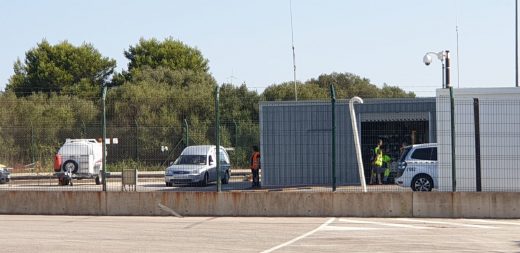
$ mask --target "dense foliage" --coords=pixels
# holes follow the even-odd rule
[[[10,79],[5,92],[0,95],[0,163],[23,164],[41,160],[50,169],[53,155],[66,138],[101,138],[101,121],[102,111],[100,93],[102,85],[110,86],[106,99],[107,131],[108,138],[118,138],[118,144],[108,145],[108,162],[112,164],[146,164],[158,168],[175,158],[186,145],[215,144],[215,91],[218,84],[209,72],[208,62],[200,51],[181,42],[168,38],[163,41],[142,39],[123,53],[129,59],[128,70],[120,74],[112,74],[116,62],[102,56],[92,45],[86,44],[76,47],[65,41],[53,46],[44,40],[27,53],[23,64],[19,59],[14,65],[14,74]],[[260,100],[294,100],[294,82],[285,82],[269,86],[262,94],[248,90],[245,83],[239,86],[224,83],[220,87],[220,133],[221,145],[236,148],[230,153],[233,164],[247,166],[250,147],[260,141],[258,124]],[[369,80],[349,73],[324,74],[303,83],[297,83],[298,100],[315,100],[330,98],[329,84],[335,84],[338,99],[358,96],[365,98],[396,97],[414,97],[414,93],[408,93],[397,87],[385,85],[381,88],[371,84]]]
[[[26,96],[36,92],[49,93],[54,92],[60,94],[72,94],[83,98],[90,97],[99,94],[99,89],[111,76],[116,65],[115,60],[104,57],[90,44],[84,44],[78,47],[74,46],[66,41],[60,43],[56,45],[50,45],[47,41],[43,40],[34,48],[26,52],[24,62],[17,60],[14,65],[14,74],[9,80],[5,90],[14,92],[19,96]]]

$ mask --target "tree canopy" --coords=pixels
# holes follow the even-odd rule
[[[128,67],[128,71],[131,72],[132,70],[147,66],[151,68],[156,68],[161,66],[176,70],[188,70],[206,72],[209,70],[208,64],[208,60],[204,58],[201,52],[197,49],[189,46],[180,41],[168,38],[163,41],[159,41],[154,38],[148,40],[141,38],[136,46],[130,46],[130,48],[124,52],[125,57],[129,60]]]
[[[53,45],[49,44],[45,39],[34,48],[26,52],[24,62],[18,59],[14,65],[14,74],[9,80],[5,90],[14,92],[19,96],[24,96],[39,92],[49,93],[52,92],[76,95],[83,97],[91,97],[99,94],[100,87],[105,83],[113,72],[116,65],[115,60],[104,57],[90,44],[85,43],[77,47],[66,41]]]
[[[114,74],[115,60],[104,57],[89,43],[76,47],[65,41],[53,46],[44,40],[34,48],[27,51],[23,62],[19,60],[14,64],[14,74],[10,79],[5,93],[0,93],[0,117],[6,119],[0,126],[3,130],[0,134],[0,158],[15,161],[31,161],[40,157],[51,161],[57,147],[67,138],[100,138],[100,116],[103,112],[100,101],[91,98],[99,98],[100,86],[110,84],[116,86],[107,93],[106,104],[108,135],[121,138],[119,146],[109,146],[111,153],[110,159],[143,159],[151,163],[163,162],[182,150],[182,143],[187,144],[184,139],[187,132],[184,119],[189,126],[189,145],[214,143],[215,133],[215,89],[218,85],[209,71],[208,62],[200,51],[179,41],[168,38],[163,41],[142,39],[123,53],[129,59],[128,70],[120,74]],[[294,100],[294,82],[283,82],[269,86],[262,94],[248,90],[246,83],[239,86],[223,83],[220,88],[220,145],[236,147],[232,159],[238,164],[246,166],[251,144],[259,143],[259,100]],[[297,84],[298,100],[328,100],[330,96],[329,86],[334,83],[338,99],[359,96],[363,98],[382,98],[415,97],[414,93],[405,91],[397,87],[385,84],[380,88],[365,78],[349,73],[338,73],[332,72]],[[169,154],[158,150],[163,146],[171,147]]]
[[[354,96],[358,96],[364,98],[383,98],[416,97],[413,92],[406,92],[398,87],[390,86],[384,84],[383,88],[379,88],[375,85],[370,83],[369,79],[360,77],[350,73],[338,73],[334,72],[330,74],[322,74],[317,78],[313,78],[303,83],[297,82],[297,92],[299,100],[320,99],[326,99],[330,98],[330,85],[333,84],[335,88],[337,98],[350,98]],[[265,89],[263,95],[265,100],[291,100],[295,99],[294,82],[285,82],[278,85],[272,85]]]

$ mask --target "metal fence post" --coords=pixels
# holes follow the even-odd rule
[[[234,118],[233,121],[235,128],[235,153],[234,151],[235,155],[235,166],[238,166],[238,154],[237,156],[238,148],[238,125]]]
[[[135,143],[135,153],[136,161],[140,160],[139,159],[139,126],[137,120],[134,120],[136,128]]]
[[[476,173],[476,191],[479,192],[481,191],[482,182],[481,175],[481,164],[480,131],[480,127],[479,106],[479,100],[478,98],[474,98],[474,120],[475,142],[475,151]]]
[[[215,127],[216,147],[216,162],[217,182],[217,192],[221,192],[221,184],[220,165],[220,130],[219,126],[220,122],[219,115],[219,89],[218,84],[215,89]]]
[[[189,145],[189,128],[186,118],[184,118],[185,132],[185,142],[187,148]]]
[[[332,114],[332,166],[332,190],[336,192],[336,133],[335,106],[336,98],[335,89],[333,84],[331,84],[330,87],[331,104]]]
[[[103,137],[102,142],[102,178],[103,184],[102,190],[106,192],[107,188],[106,183],[106,101],[107,86],[103,85],[102,90],[102,108],[103,112],[102,125],[102,133]]]
[[[35,152],[34,135],[34,127],[32,121],[31,124],[31,155],[32,161],[30,162],[35,163]]]
[[[452,191],[455,192],[456,190],[456,155],[455,146],[456,148],[455,141],[455,136],[454,107],[453,87],[449,86],[450,98],[450,108],[451,128],[451,138],[452,168]]]

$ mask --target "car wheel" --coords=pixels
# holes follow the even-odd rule
[[[98,176],[100,175],[96,176],[95,181],[96,185],[100,185],[102,182],[101,178]]]
[[[431,177],[425,174],[422,174],[415,176],[414,179],[413,178],[411,187],[413,191],[431,191],[433,188],[433,181]]]
[[[205,173],[204,176],[203,180],[200,182],[200,185],[203,186],[207,186],[209,182],[209,177],[208,173]]]
[[[66,161],[63,166],[63,170],[66,172],[77,173],[78,169],[79,168],[77,163],[75,161],[69,160],[70,161]]]
[[[222,184],[228,184],[229,182],[230,176],[229,171],[226,171],[225,175],[223,179],[221,179]]]

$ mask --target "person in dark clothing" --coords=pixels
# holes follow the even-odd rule
[[[253,152],[250,159],[250,167],[252,174],[252,188],[259,187],[260,187],[259,175],[259,171],[261,167],[260,164],[260,154],[258,146],[253,146]]]

